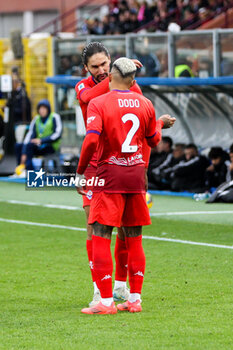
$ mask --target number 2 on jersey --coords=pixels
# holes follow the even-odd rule
[[[132,121],[133,124],[126,137],[125,140],[122,145],[121,150],[122,153],[132,153],[137,151],[138,147],[137,145],[130,145],[131,142],[133,137],[137,131],[139,127],[140,123],[138,117],[134,114],[130,113],[126,113],[128,114],[123,115],[121,119],[122,119],[123,123],[125,123],[128,121]]]

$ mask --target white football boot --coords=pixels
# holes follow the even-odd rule
[[[124,287],[114,288],[113,293],[114,302],[115,301],[127,301],[129,298],[130,294],[130,290],[126,286],[122,286]]]
[[[99,290],[95,292],[93,296],[93,300],[89,303],[89,307],[92,307],[98,304],[101,300],[101,296]]]

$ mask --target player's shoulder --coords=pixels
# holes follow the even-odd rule
[[[110,96],[111,98],[111,92],[108,92],[104,94],[96,97],[91,100],[90,103],[100,106],[104,104],[109,98]]]
[[[147,105],[149,107],[153,107],[153,104],[152,103],[148,98],[143,95],[138,94],[136,93],[137,98],[145,105]]]
[[[93,81],[91,76],[88,77],[83,79],[76,84],[75,89],[77,93],[81,92],[81,90],[83,90],[85,88],[91,88],[93,84]]]

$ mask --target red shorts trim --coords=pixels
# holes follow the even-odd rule
[[[87,224],[92,224],[97,221],[99,223],[105,225],[120,227],[123,226],[141,226],[150,225],[151,221],[148,208],[146,203],[145,194],[127,194],[115,193],[95,192],[91,203],[89,219]]]

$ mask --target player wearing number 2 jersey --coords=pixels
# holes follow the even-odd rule
[[[145,257],[142,245],[142,226],[151,223],[145,199],[145,182],[144,171],[145,167],[142,152],[143,141],[146,137],[149,146],[153,147],[157,145],[161,138],[161,127],[164,122],[160,122],[160,128],[156,128],[155,112],[152,104],[148,99],[129,90],[134,81],[136,66],[128,58],[121,58],[114,62],[112,71],[110,75],[110,92],[91,101],[88,107],[87,120],[87,133],[83,145],[78,168],[78,174],[83,174],[97,146],[97,157],[98,161],[97,176],[106,181],[103,190],[96,188],[93,197],[89,219],[89,224],[93,225],[94,230],[93,239],[93,250],[94,270],[97,280],[97,284],[101,294],[101,302],[94,307],[83,309],[82,313],[95,314],[117,313],[112,296],[112,263],[110,245],[113,226],[123,227],[125,232],[128,255],[130,294],[129,301],[117,308],[133,312],[141,311],[141,292],[145,267]]]
[[[87,127],[87,108],[89,103],[92,99],[105,93],[109,92],[109,81],[108,76],[110,69],[110,57],[108,51],[105,46],[98,42],[90,42],[84,49],[82,55],[83,62],[85,69],[92,75],[80,81],[75,88],[82,112],[85,124]],[[116,268],[115,273],[115,286],[114,290],[115,298],[120,299],[127,299],[130,294],[126,285],[127,275],[127,266],[128,254],[124,239],[124,235],[121,229],[119,228],[116,240],[115,251]],[[94,272],[93,270],[92,247],[92,227],[87,224],[87,237],[86,246],[94,287],[94,294],[93,299],[90,305],[100,302],[100,294],[96,285]],[[92,198],[92,186],[85,186],[85,193],[83,196],[83,207],[85,211],[87,222],[89,215],[89,210]],[[85,177],[87,180],[96,176],[97,160],[96,153],[94,153],[85,172]],[[130,89],[141,94],[141,90],[137,84],[134,84]],[[144,158],[149,159],[148,147],[145,147]],[[136,61],[137,65],[140,66],[140,62]]]

